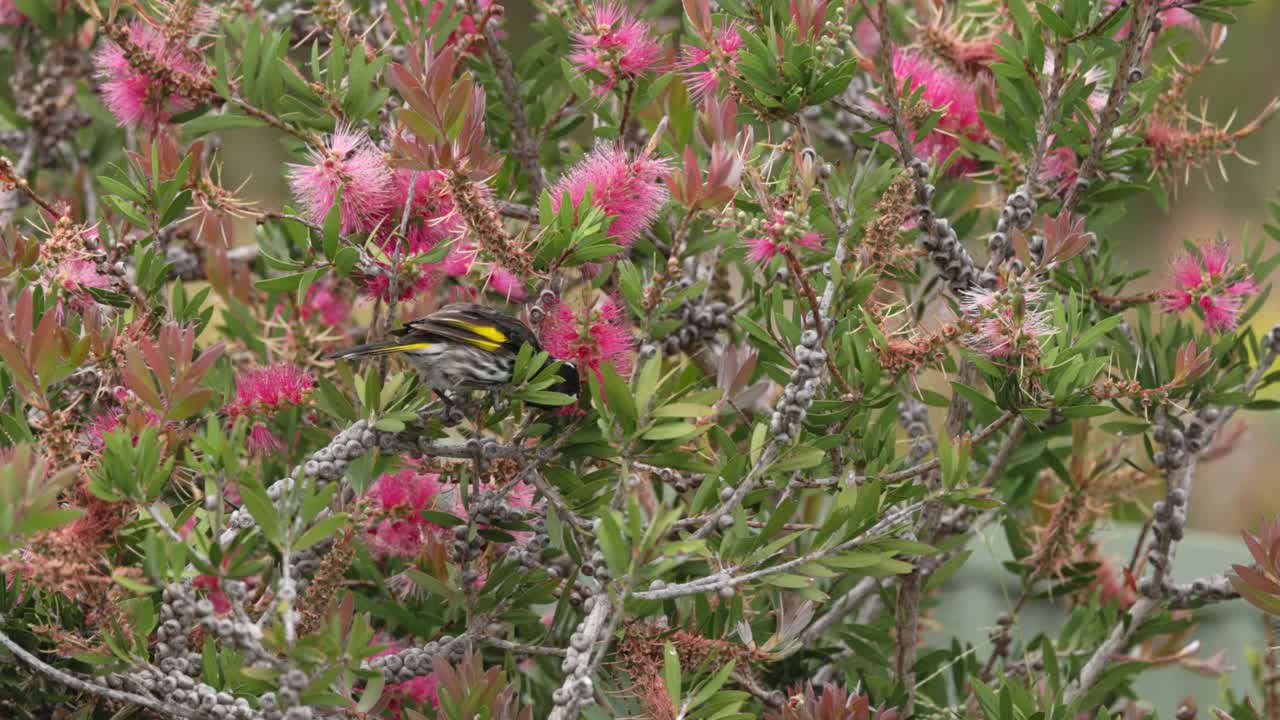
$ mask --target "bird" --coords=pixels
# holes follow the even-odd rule
[[[445,404],[447,413],[452,410],[452,400],[446,393],[454,391],[483,390],[494,392],[511,382],[517,355],[526,343],[535,353],[542,350],[535,333],[519,319],[482,305],[456,302],[390,331],[390,339],[358,345],[328,354],[323,359],[353,359],[402,354],[417,370],[425,386],[433,390]],[[549,389],[578,398],[580,388],[578,369],[572,363],[563,362],[558,372],[561,381]],[[544,408],[554,407],[529,400],[529,404]]]

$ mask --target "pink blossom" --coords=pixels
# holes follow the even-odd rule
[[[1039,339],[1052,331],[1045,312],[1033,309],[1043,296],[1036,287],[995,288],[995,290],[976,288],[967,292],[960,305],[964,317],[975,329],[966,339],[967,344],[995,359],[1037,350]]]
[[[365,530],[370,547],[380,556],[414,557],[420,553],[427,540],[441,529],[421,517],[421,511],[432,508],[440,490],[438,474],[420,472],[414,468],[407,468],[399,472],[382,475],[365,495],[375,505],[373,523]]]
[[[104,40],[95,57],[96,73],[102,82],[101,89],[104,103],[116,118],[121,126],[154,130],[173,115],[192,109],[195,104],[175,92],[167,92],[163,80],[148,74],[126,56],[124,49],[110,40]],[[128,41],[138,48],[148,64],[168,70],[169,74],[202,77],[209,72],[180,47],[168,40],[152,26],[136,19],[128,28]]]
[[[334,284],[326,279],[312,284],[300,309],[303,320],[311,321],[317,318],[323,325],[334,328],[338,328],[346,324],[350,317],[351,307],[347,300],[336,292]]]
[[[90,448],[100,450],[105,447],[105,437],[120,426],[123,412],[119,410],[98,413],[85,427],[84,434]]]
[[[1165,312],[1178,313],[1193,307],[1197,307],[1203,316],[1205,327],[1212,332],[1229,330],[1235,327],[1243,307],[1244,298],[1256,294],[1258,289],[1253,278],[1243,266],[1233,267],[1230,262],[1230,251],[1226,242],[1204,242],[1197,244],[1196,253],[1181,253],[1172,263],[1172,288],[1165,291],[1161,303]]]
[[[231,609],[230,601],[221,588],[219,579],[215,576],[209,575],[199,575],[191,582],[195,588],[206,590],[206,598],[210,600],[217,614],[227,614]]]
[[[332,134],[325,149],[311,149],[308,155],[311,164],[290,164],[289,177],[290,186],[296,198],[305,206],[312,221],[321,224],[333,206],[341,187],[340,230],[344,233],[371,230],[379,220],[384,220],[387,207],[394,197],[393,176],[382,155],[364,133],[348,127],[340,127]]]
[[[744,244],[748,247],[748,259],[761,264],[768,262],[788,248],[802,247],[812,250],[822,249],[822,237],[816,233],[810,232],[794,238],[788,236],[787,231],[793,223],[787,222],[784,210],[775,210],[771,218],[764,226],[767,235],[744,240]]]
[[[246,447],[252,452],[261,452],[268,453],[278,451],[284,447],[276,438],[264,423],[258,422],[253,425],[248,434],[246,440]]]
[[[504,268],[495,265],[490,271],[488,279],[488,285],[491,290],[504,297],[510,302],[524,302],[528,297],[523,281],[515,274]]]
[[[574,363],[580,371],[588,368],[602,381],[602,364],[611,363],[620,376],[628,376],[633,366],[635,341],[632,329],[626,323],[624,310],[620,302],[612,297],[606,296],[593,306],[578,312],[562,301],[550,308],[542,325],[541,336],[542,344],[552,357]]]
[[[0,0],[0,26],[16,26],[22,24],[26,19],[25,15],[17,8],[13,0]]]
[[[701,99],[707,96],[716,94],[721,88],[721,81],[735,70],[738,52],[744,44],[736,23],[731,23],[716,34],[715,41],[711,47],[687,46],[683,49],[682,57],[675,67],[685,74],[687,87],[695,99]]]
[[[1043,160],[1039,174],[1040,182],[1053,188],[1052,192],[1059,194],[1063,193],[1073,185],[1079,176],[1078,161],[1076,154],[1070,147],[1060,146],[1050,151]]]
[[[269,415],[283,409],[301,404],[314,386],[314,380],[310,374],[295,366],[284,364],[279,364],[268,367],[252,369],[236,378],[236,400],[225,409],[229,416],[236,417],[243,415],[262,414]]]
[[[662,50],[660,45],[651,38],[653,31],[649,23],[638,19],[621,5],[612,3],[598,3],[594,8],[591,23],[573,34],[574,51],[569,55],[569,60],[584,74],[598,73],[605,78],[597,91],[607,92],[623,79],[634,79],[653,67],[659,60]]]
[[[576,210],[590,187],[594,205],[614,219],[608,225],[608,235],[625,247],[630,247],[635,240],[654,220],[668,198],[668,192],[660,180],[669,170],[669,162],[642,154],[633,160],[627,158],[626,151],[613,145],[598,148],[569,170],[552,189],[552,206],[558,210],[566,192]]]
[[[69,259],[63,261],[55,268],[52,276],[53,282],[66,290],[72,306],[82,309],[95,303],[93,296],[89,293],[89,289],[104,289],[110,287],[111,281],[109,276],[99,273],[94,262],[84,259]]]
[[[470,259],[474,254],[470,244],[462,235],[465,231],[465,223],[455,208],[444,171],[396,170],[393,178],[394,198],[387,208],[379,229],[379,245],[390,258],[396,252],[397,230],[402,221],[405,204],[409,202],[410,212],[403,245],[400,249],[403,254],[397,285],[399,300],[408,300],[430,291],[440,284],[443,275],[463,276],[470,270]],[[370,276],[365,285],[366,294],[376,297],[389,298],[389,274]],[[431,251],[441,243],[453,240],[446,258],[436,263],[413,263],[414,258]],[[412,184],[413,200],[409,201],[409,189]]]
[[[960,148],[959,136],[980,141],[986,134],[979,115],[977,94],[974,87],[967,79],[948,69],[937,66],[921,55],[914,52],[895,50],[892,67],[901,91],[907,93],[923,86],[922,98],[934,111],[942,111],[942,116],[934,130],[923,139],[916,138],[915,153],[941,164]],[[949,168],[950,174],[959,175],[978,169],[977,162],[971,158],[958,158]]]
[[[873,57],[880,52],[880,38],[879,31],[869,18],[862,18],[855,27],[853,42],[858,51],[869,57]]]
[[[479,37],[478,26],[475,17],[468,13],[463,15],[456,27],[441,44],[441,47],[456,46],[459,42],[459,37],[475,38]],[[446,8],[445,3],[438,0],[422,0],[423,5],[431,4],[426,24],[430,28],[434,28]],[[476,9],[481,11],[487,18],[488,11],[492,4],[492,0],[479,0],[475,4]],[[483,42],[472,42],[465,50],[471,53],[476,53],[483,48]],[[500,38],[505,34],[499,31]]]

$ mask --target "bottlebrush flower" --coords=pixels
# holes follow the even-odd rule
[[[348,127],[339,127],[331,136],[325,149],[312,149],[309,153],[310,164],[290,164],[289,182],[296,199],[305,206],[312,221],[321,224],[334,204],[340,186],[342,190],[340,214],[342,233],[368,231],[381,219],[385,219],[387,207],[394,197],[392,173],[381,154],[364,133]]]
[[[440,531],[439,527],[423,518],[420,511],[431,509],[440,492],[439,475],[432,473],[423,473],[414,468],[407,468],[396,473],[383,474],[365,495],[374,505],[372,524],[366,528],[366,537],[370,547],[380,556],[415,557],[420,553],[428,539]]]
[[[137,47],[144,57],[131,60],[122,47],[105,39],[94,57],[97,74],[102,83],[101,90],[104,103],[122,126],[154,130],[173,115],[193,109],[194,103],[173,90],[172,84],[174,76],[202,77],[208,74],[208,70],[151,26],[141,21],[134,21],[128,28],[128,42]],[[163,68],[170,77],[163,79],[140,69],[147,66]]]
[[[598,3],[593,9],[591,22],[573,35],[574,50],[568,58],[582,74],[598,73],[604,77],[603,83],[597,88],[597,92],[604,93],[615,87],[620,80],[636,78],[655,66],[662,52],[661,46],[651,38],[653,30],[649,23],[638,19],[621,5],[614,3]]]
[[[738,52],[744,44],[736,23],[731,23],[715,35],[714,40],[705,47],[689,45],[684,48],[681,59],[675,67],[685,75],[686,84],[695,100],[716,94],[721,88],[722,81],[732,74],[736,66]]]
[[[1231,267],[1229,248],[1225,242],[1215,243],[1204,241],[1197,245],[1195,254],[1183,253],[1174,259],[1172,269],[1172,289],[1165,291],[1162,305],[1165,312],[1178,313],[1195,306],[1203,316],[1205,327],[1212,332],[1225,331],[1235,327],[1242,309],[1244,298],[1257,293],[1257,287],[1252,277],[1243,266]]]
[[[922,99],[934,111],[942,110],[942,116],[934,130],[923,139],[914,138],[916,155],[931,158],[940,165],[959,149],[959,136],[979,141],[987,134],[978,114],[977,94],[973,85],[965,78],[949,70],[935,65],[919,54],[895,49],[892,66],[899,88],[905,94],[923,86]],[[977,162],[970,158],[957,158],[948,169],[951,174],[960,175],[977,169]]]
[[[294,366],[282,364],[251,370],[236,378],[236,400],[225,410],[230,417],[258,414],[270,415],[280,410],[301,404],[314,386],[314,381],[310,374]]]
[[[18,26],[26,20],[25,15],[17,8],[13,0],[0,0],[0,26]]]
[[[518,276],[502,267],[495,266],[490,271],[488,278],[488,286],[490,290],[504,297],[510,302],[523,302],[527,299],[528,295],[523,282]]]
[[[765,235],[746,239],[744,243],[748,248],[747,256],[750,260],[762,264],[767,263],[780,254],[787,248],[801,247],[813,250],[822,249],[821,236],[816,233],[801,233],[794,223],[787,221],[785,211],[775,210],[770,219],[764,225]]]
[[[540,330],[542,345],[552,357],[574,363],[580,371],[590,369],[602,381],[602,364],[611,363],[620,376],[628,376],[633,366],[635,341],[632,329],[627,325],[623,305],[613,297],[606,296],[593,306],[578,312],[562,300],[550,308]]]
[[[394,720],[400,720],[407,701],[419,706],[428,703],[434,708],[439,708],[438,691],[438,680],[435,672],[424,674],[404,682],[387,685],[387,690],[389,698],[386,709],[390,717]]]
[[[1040,289],[1031,286],[991,289],[979,288],[968,291],[960,303],[963,316],[974,329],[966,338],[966,344],[994,358],[1038,352],[1038,340],[1052,331],[1047,319],[1047,313],[1033,308],[1043,298]]]
[[[607,234],[626,248],[652,223],[668,198],[667,192],[660,179],[669,171],[669,162],[642,154],[633,160],[628,159],[625,150],[615,146],[605,146],[595,150],[566,173],[552,190],[552,205],[557,211],[566,192],[576,211],[589,187],[592,191],[593,204],[614,219],[608,225]]]
[[[246,438],[246,446],[251,453],[256,452],[270,453],[283,449],[283,446],[264,423],[258,422],[253,425]]]
[[[309,321],[317,319],[326,326],[337,328],[345,324],[350,317],[351,305],[335,289],[333,283],[327,280],[322,280],[313,284],[309,290],[300,309],[303,319]]]
[[[110,287],[111,281],[109,276],[99,273],[94,262],[83,259],[68,259],[61,262],[53,271],[53,282],[64,289],[69,296],[72,305],[82,309],[91,305],[95,302],[88,289],[104,289]]]
[[[402,221],[405,205],[409,204],[409,218],[402,247],[402,255],[397,288],[398,300],[409,300],[438,286],[443,274],[458,276],[467,274],[471,263],[462,264],[459,259],[463,253],[465,223],[457,212],[448,187],[447,177],[443,171],[416,171],[396,170],[392,180],[393,198],[385,210],[385,215],[379,223],[378,243],[388,257],[394,258],[396,252],[397,232]],[[389,299],[391,266],[382,262],[388,273],[370,277],[365,284],[365,292],[371,296]],[[441,242],[455,241],[444,261],[426,264],[414,262],[414,258],[434,250]],[[414,197],[409,199],[410,186]]]

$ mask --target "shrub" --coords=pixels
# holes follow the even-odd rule
[[[1167,193],[1198,168],[1224,165],[1278,107],[1274,100],[1235,131],[1203,119],[1187,87],[1215,64],[1238,0],[959,2],[936,12],[919,3],[685,0],[682,9],[543,0],[531,21],[510,22],[497,2],[264,2],[0,0],[0,111],[0,274],[0,570],[0,707],[5,715],[220,718],[716,718],[1073,717],[1148,707],[1132,690],[1139,672],[1166,663],[1212,672],[1220,665],[1180,648],[1200,606],[1243,598],[1269,614],[1280,611],[1276,523],[1244,538],[1256,562],[1182,585],[1171,575],[1199,466],[1230,452],[1240,411],[1265,411],[1280,334],[1251,328],[1279,258],[1267,238],[1190,238],[1164,290],[1131,289],[1143,272],[1116,259],[1126,204]],[[334,350],[384,339],[414,318],[463,301],[522,321],[537,341],[504,345],[516,326],[438,325],[436,337],[508,356],[511,379],[486,393],[442,389],[396,354],[362,362],[329,359]],[[1018,590],[982,648],[921,631],[981,529],[1003,529]],[[272,178],[290,197],[281,210],[222,179],[220,156],[265,135],[291,160]],[[1146,521],[1131,562],[1107,556],[1094,531],[1115,516]],[[1068,616],[1054,633],[1020,633],[1018,611],[1046,597]],[[1219,717],[1280,716],[1273,691],[1254,702],[1227,695]]]

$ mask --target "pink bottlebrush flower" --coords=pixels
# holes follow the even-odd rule
[[[1038,340],[1052,331],[1045,312],[1032,309],[1043,298],[1040,290],[1034,287],[989,289],[979,288],[968,291],[960,304],[964,318],[975,328],[966,338],[966,344],[995,359],[1038,350]]]
[[[283,449],[283,445],[276,438],[264,423],[258,422],[253,425],[246,438],[246,446],[251,453],[270,453]]]
[[[403,219],[404,207],[409,202],[410,212],[403,246],[399,249],[403,253],[397,288],[398,300],[408,300],[437,288],[443,275],[463,276],[470,270],[470,259],[474,254],[471,243],[462,236],[466,229],[465,222],[457,212],[447,184],[447,176],[442,171],[421,171],[397,170],[393,177],[394,197],[379,225],[378,242],[388,257],[395,257],[397,232]],[[367,280],[364,289],[369,296],[389,298],[389,276],[375,275]],[[425,264],[412,261],[415,257],[430,252],[440,244],[451,240],[453,244],[443,261]],[[409,201],[410,185],[413,190],[413,200]]]
[[[53,270],[51,279],[53,284],[62,288],[66,291],[71,306],[78,309],[83,309],[92,305],[95,301],[88,289],[104,289],[110,287],[111,281],[109,276],[99,273],[94,262],[84,259],[68,259],[63,261]]]
[[[302,318],[308,321],[317,319],[326,326],[336,328],[343,326],[349,320],[351,311],[350,303],[335,291],[333,283],[327,280],[321,280],[311,286],[300,309]]]
[[[721,88],[721,82],[734,72],[736,65],[738,52],[744,44],[736,23],[731,23],[716,34],[714,42],[709,47],[687,46],[683,49],[683,56],[676,65],[676,69],[685,75],[687,86],[695,100],[715,95]]]
[[[490,271],[488,278],[489,289],[507,299],[508,302],[524,302],[528,297],[523,281],[515,274],[504,268],[495,265]]]
[[[748,248],[748,259],[761,264],[767,263],[782,253],[785,248],[803,247],[812,250],[822,249],[822,239],[820,235],[810,232],[793,238],[788,236],[787,232],[791,224],[787,221],[783,210],[775,210],[770,221],[765,224],[766,236],[744,239],[744,243]]]
[[[164,81],[147,73],[127,57],[122,47],[106,39],[95,55],[95,64],[101,84],[102,100],[121,126],[154,130],[173,115],[193,109],[194,105],[190,100],[176,93],[167,92]],[[209,72],[180,47],[173,45],[155,28],[141,21],[134,21],[128,28],[128,40],[139,49],[149,64],[166,69],[170,74],[203,77]]]
[[[607,234],[624,247],[629,247],[635,240],[654,220],[668,198],[668,193],[661,180],[669,169],[669,162],[642,154],[633,160],[629,159],[624,149],[613,146],[605,146],[595,150],[568,171],[552,189],[552,205],[557,211],[566,192],[576,210],[588,189],[592,191],[593,204],[613,219],[608,226]]]
[[[1052,188],[1053,194],[1061,194],[1067,191],[1075,182],[1079,176],[1078,159],[1074,151],[1070,147],[1061,146],[1050,151],[1043,160],[1039,174],[1039,179],[1041,183]]]
[[[388,209],[389,218],[384,222],[388,230],[399,225],[411,185],[413,190],[413,197],[410,207],[409,223],[406,234],[407,248],[413,254],[426,253],[441,243],[456,237],[465,230],[465,222],[457,212],[449,189],[447,175],[442,171],[416,171],[400,169],[395,171],[393,178],[393,200]],[[391,247],[384,245],[384,250],[391,251]]]
[[[199,575],[192,582],[193,586],[198,589],[206,590],[206,598],[210,600],[214,607],[215,613],[220,615],[230,612],[231,606],[229,599],[220,587],[220,581],[216,576],[208,575]]]
[[[26,19],[25,15],[17,8],[13,0],[0,0],[0,26],[16,26],[22,24]]]
[[[309,153],[310,164],[290,164],[289,182],[296,199],[305,206],[312,221],[321,224],[336,201],[338,189],[342,187],[341,215],[341,232],[346,233],[372,230],[379,220],[386,221],[386,209],[394,197],[393,176],[381,153],[363,132],[339,126],[324,149],[312,149]]]
[[[602,381],[602,364],[611,363],[620,376],[628,376],[634,364],[635,339],[631,328],[627,325],[622,304],[612,297],[606,296],[593,306],[578,312],[562,301],[550,308],[542,324],[541,337],[543,346],[552,357],[574,363],[580,372],[589,369]]]
[[[428,703],[434,708],[439,708],[438,691],[438,681],[436,673],[433,672],[418,676],[407,681],[388,685],[386,689],[389,697],[386,709],[390,717],[396,720],[400,720],[405,705],[408,701],[419,706]]]
[[[1205,327],[1212,332],[1226,331],[1234,328],[1242,311],[1244,298],[1256,294],[1258,289],[1253,278],[1243,266],[1233,267],[1230,262],[1230,250],[1225,242],[1205,242],[1197,243],[1197,253],[1181,253],[1172,263],[1172,288],[1165,291],[1161,304],[1165,312],[1178,313],[1194,306],[1198,308],[1203,316]]]
[[[225,409],[230,417],[258,414],[269,415],[289,407],[300,405],[315,385],[311,375],[299,368],[284,364],[251,370],[236,378],[236,400]]]
[[[597,3],[590,23],[573,34],[574,50],[568,58],[582,74],[601,74],[605,80],[596,90],[602,93],[611,90],[620,80],[636,78],[656,65],[662,53],[661,45],[652,39],[653,30],[649,23],[638,19],[621,5],[613,3]]]
[[[365,529],[369,546],[380,556],[413,557],[418,555],[429,538],[439,532],[440,528],[421,517],[421,511],[432,508],[436,498],[440,493],[439,475],[432,473],[422,473],[413,468],[407,468],[402,471],[381,476],[365,495],[375,506],[371,525]]]
[[[879,32],[874,23],[869,18],[862,18],[855,27],[853,41],[857,50],[867,57],[874,57],[880,52],[880,37]]]
[[[105,436],[113,431],[121,424],[122,414],[121,410],[115,410],[97,414],[85,427],[83,433],[86,441],[91,449],[98,450],[105,448]]]
[[[935,65],[923,56],[914,52],[895,50],[892,66],[900,90],[905,93],[923,87],[922,98],[934,111],[942,110],[942,116],[934,130],[924,138],[915,138],[917,155],[930,158],[941,165],[960,148],[959,136],[978,141],[987,135],[978,113],[978,102],[976,89],[967,79],[948,69]],[[971,158],[957,158],[948,171],[954,175],[960,175],[977,169],[977,162]]]

